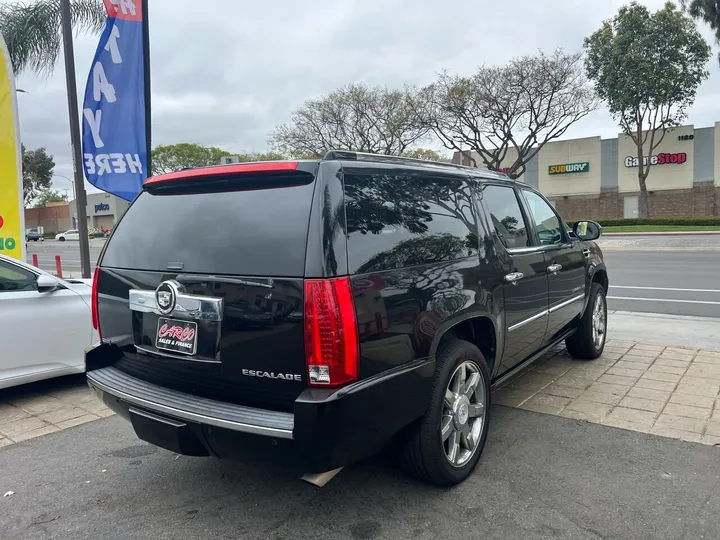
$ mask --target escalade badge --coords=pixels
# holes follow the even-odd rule
[[[275,379],[302,382],[302,376],[298,374],[288,373],[278,373],[256,370],[242,369],[242,374],[246,376],[262,378]]]
[[[180,291],[182,286],[176,280],[169,280],[161,283],[157,288],[155,294],[157,307],[159,312],[164,315],[168,315],[173,312],[176,306],[177,296]]]

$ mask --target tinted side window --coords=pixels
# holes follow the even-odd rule
[[[534,192],[527,190],[522,190],[530,208],[533,221],[538,234],[541,245],[551,245],[561,243],[563,239],[560,222],[557,216],[549,205],[538,195]]]
[[[471,194],[471,185],[466,179],[456,176],[419,173],[400,173],[394,171],[348,172],[344,175],[349,266],[351,273],[365,273],[458,259],[477,255],[478,249],[476,217]]]
[[[496,185],[486,185],[483,189],[483,203],[489,214],[493,225],[502,242],[508,249],[528,247],[532,245],[529,239],[527,228],[514,188]]]
[[[36,278],[34,274],[19,267],[12,264],[0,260],[0,294],[7,292],[32,291],[37,290]]]

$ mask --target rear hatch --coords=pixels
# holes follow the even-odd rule
[[[215,171],[190,178],[182,176],[148,184],[117,225],[103,253],[98,274],[98,316],[103,339],[119,346],[121,353],[115,367],[135,377],[182,392],[243,405],[291,411],[295,399],[307,385],[303,315],[303,281],[306,248],[317,162],[274,164],[288,170],[259,170],[219,176]]]

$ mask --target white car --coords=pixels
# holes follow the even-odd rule
[[[0,389],[54,377],[85,372],[84,350],[99,340],[92,323],[92,280],[61,279],[20,261],[0,254]]]
[[[69,230],[64,232],[56,234],[55,239],[59,241],[74,240],[79,240],[79,230]]]

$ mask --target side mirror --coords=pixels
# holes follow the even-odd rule
[[[602,228],[600,224],[594,221],[588,220],[582,220],[574,223],[572,231],[577,238],[584,241],[590,241],[598,239],[602,233]]]
[[[36,283],[39,293],[44,293],[51,292],[55,290],[59,287],[59,281],[52,277],[44,274],[42,274],[37,277]]]

